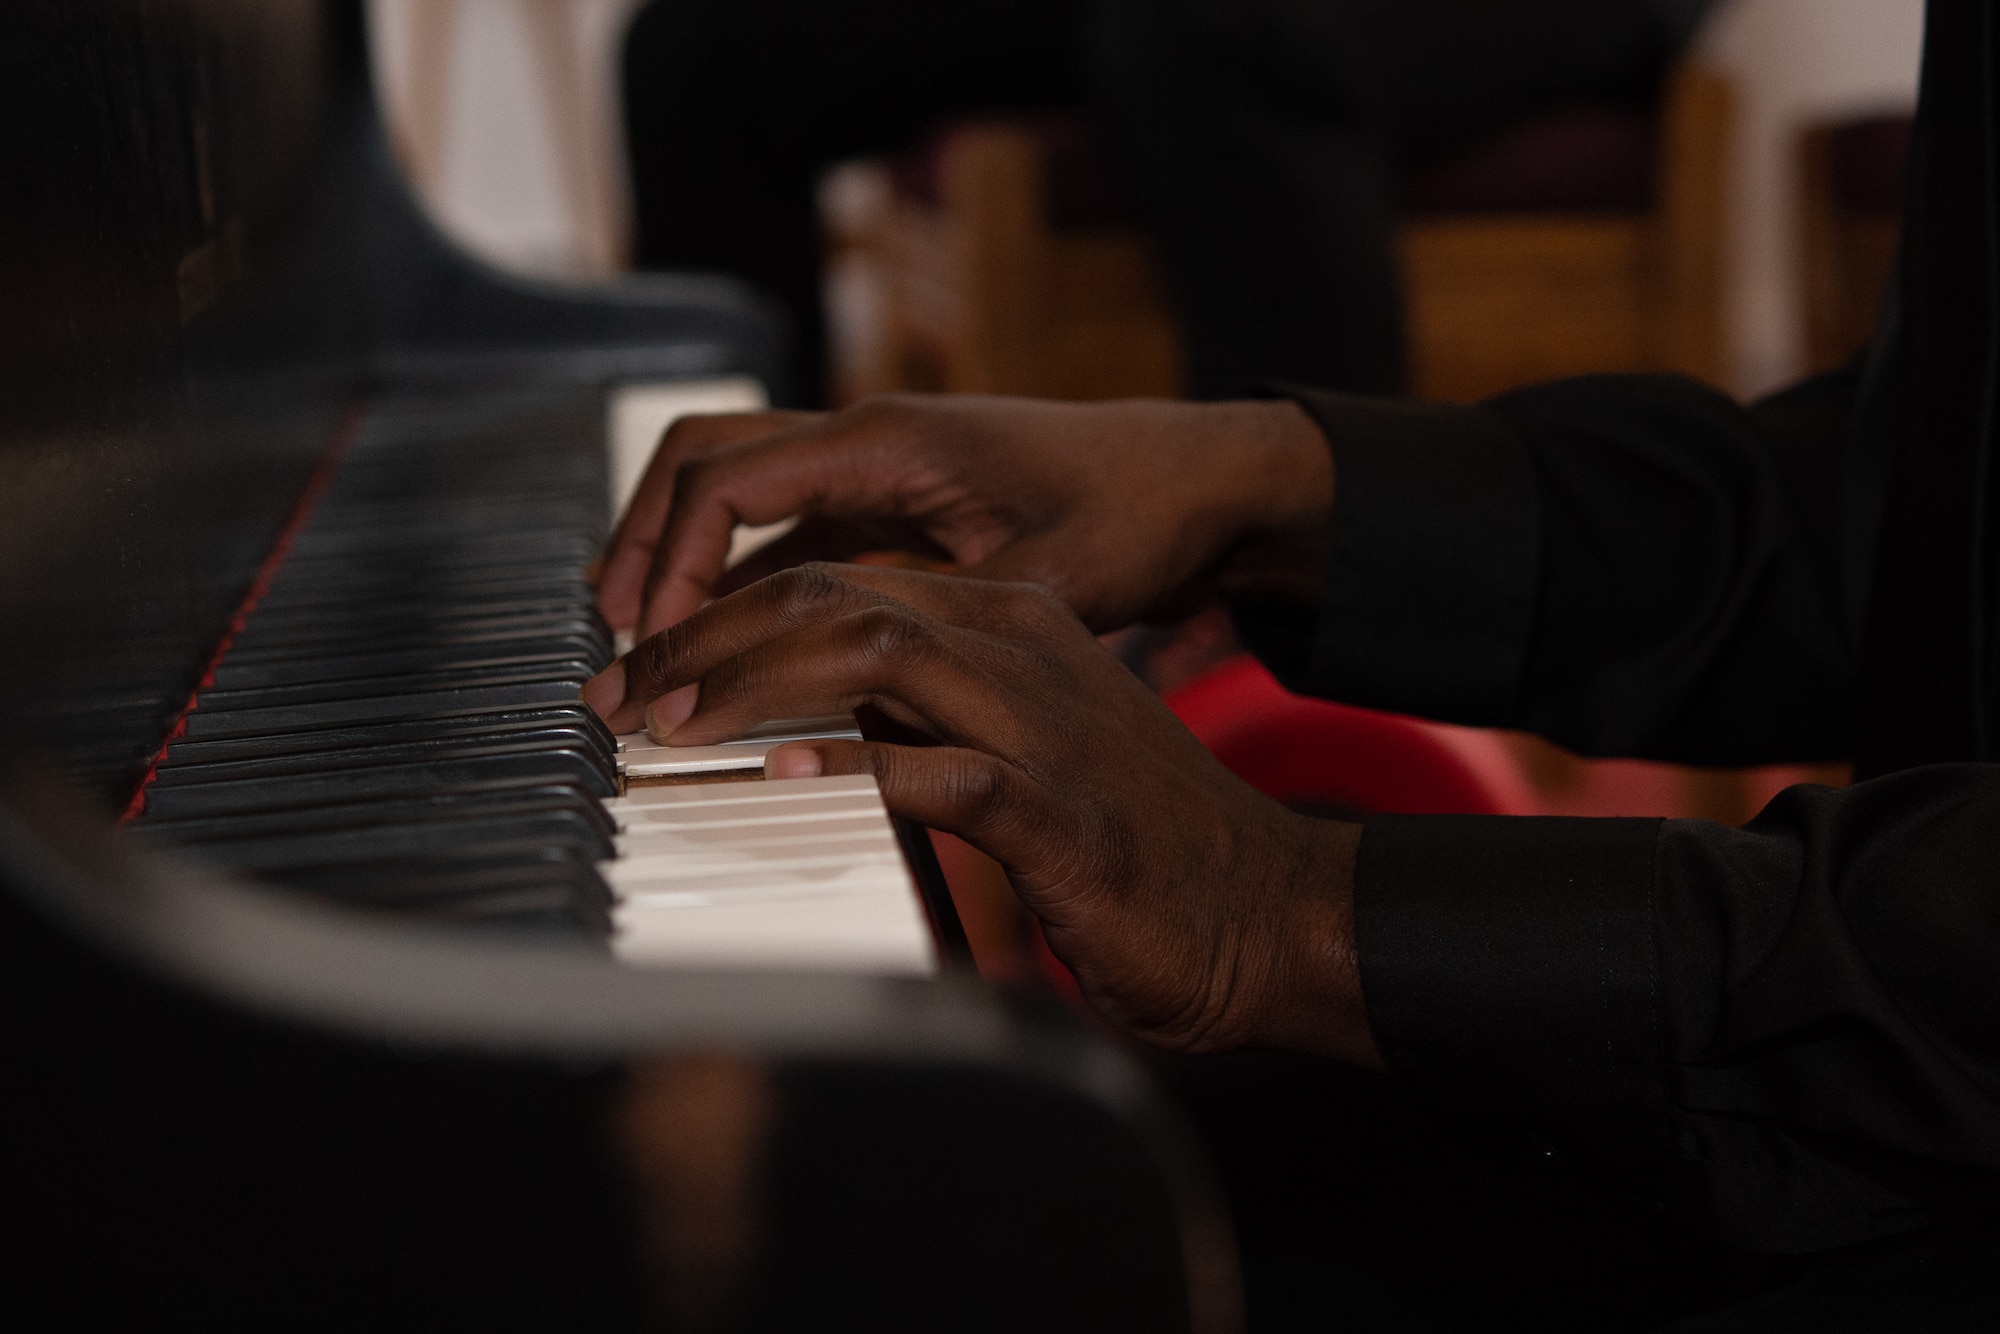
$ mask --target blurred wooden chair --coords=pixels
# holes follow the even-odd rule
[[[848,400],[894,390],[1007,393],[1074,399],[1178,394],[1178,341],[1149,247],[1091,120],[1059,113],[948,126],[911,154],[850,164],[838,169],[821,196],[835,314],[833,337],[839,397]]]
[[[1831,369],[1847,362],[1871,337],[1894,263],[1900,227],[1903,177],[1913,125],[1908,115],[1872,117],[1809,127],[1801,137],[1798,160],[1800,249],[1807,354],[1811,370]]]
[[[1543,379],[1602,370],[1675,370],[1722,380],[1723,187],[1733,110],[1727,83],[1692,66],[1673,75],[1657,113],[1605,107],[1550,113],[1406,175],[1401,241],[1417,393],[1465,401]],[[1148,243],[1088,120],[1053,114],[948,126],[915,154],[845,165],[822,193],[836,315],[835,350],[842,399],[899,389],[1018,393],[1077,399],[1177,393],[1177,338]]]

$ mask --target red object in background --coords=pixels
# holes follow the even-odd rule
[[[1297,809],[1326,814],[1533,814],[1539,809],[1533,793],[1506,746],[1491,734],[1294,695],[1284,689],[1256,659],[1246,654],[1230,659],[1170,693],[1165,702],[1226,767],[1265,794]]]

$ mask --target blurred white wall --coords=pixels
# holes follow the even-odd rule
[[[1704,56],[1731,75],[1738,89],[1741,133],[1734,173],[1731,329],[1735,390],[1746,396],[1768,391],[1795,377],[1802,367],[1804,340],[1796,264],[1795,155],[1799,132],[1810,123],[1914,105],[1922,31],[1923,0],[1728,0],[1700,38]]]
[[[414,122],[432,143],[405,151],[436,216],[468,246],[506,265],[553,275],[590,276],[615,269],[623,260],[629,221],[616,86],[617,50],[625,25],[644,0],[368,0],[377,60],[391,113],[409,145]],[[1793,257],[1793,152],[1799,130],[1815,120],[1913,103],[1924,0],[1727,0],[1701,39],[1705,57],[1731,74],[1739,89],[1743,129],[1735,171],[1732,332],[1735,391],[1762,392],[1797,374],[1803,346]],[[569,44],[551,64],[546,49],[552,40]]]
[[[629,218],[616,71],[623,29],[644,0],[367,0],[377,76],[406,167],[439,221],[468,247],[504,265],[549,276],[589,278],[614,271],[625,263]]]

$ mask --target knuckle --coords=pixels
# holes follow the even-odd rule
[[[834,572],[834,567],[824,562],[810,562],[782,571],[771,577],[773,595],[781,612],[796,620],[807,620],[841,599],[846,589],[845,581]]]
[[[909,415],[917,401],[912,395],[889,393],[871,396],[850,408],[845,415],[858,424],[881,424],[895,421]]]
[[[670,630],[656,634],[638,642],[626,657],[628,678],[642,688],[660,689],[667,680],[676,655],[668,641],[674,630]]]
[[[883,788],[887,789],[907,781],[909,775],[894,747],[864,741],[859,743],[846,743],[847,753],[857,758],[862,771],[874,777]]]
[[[704,707],[714,709],[756,693],[769,674],[755,654],[742,654],[727,659],[711,668],[702,676],[701,693]]]
[[[717,473],[717,459],[707,455],[680,458],[672,464],[673,487],[676,505],[684,510],[704,498],[714,486]]]
[[[699,448],[713,432],[715,423],[721,418],[717,413],[691,413],[682,415],[672,422],[663,434],[661,440],[662,447],[668,450]]]
[[[903,660],[927,644],[931,638],[929,628],[915,615],[902,607],[878,606],[860,613],[853,630],[861,653],[870,660],[886,662]]]
[[[955,767],[950,777],[952,805],[961,812],[968,828],[990,829],[1012,815],[1011,789],[998,766],[990,761],[982,761]]]
[[[935,400],[923,395],[893,393],[874,396],[841,411],[838,423],[840,433],[851,440],[870,441],[880,444],[893,440],[907,441],[921,436],[935,423],[937,412]]]
[[[1009,586],[1009,602],[1016,616],[1028,626],[1046,631],[1065,629],[1076,620],[1074,615],[1065,603],[1047,586],[1039,583],[1017,583]]]
[[[1071,609],[1044,585],[1029,583],[1004,585],[997,606],[998,626],[1006,631],[1010,650],[1043,675],[1067,675],[1069,644],[1079,633],[1086,634]]]

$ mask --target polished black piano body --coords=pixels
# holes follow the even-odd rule
[[[121,801],[200,672],[344,416],[375,396],[415,390],[600,386],[616,379],[748,374],[782,385],[781,327],[752,294],[722,278],[648,278],[583,297],[496,274],[444,243],[402,187],[374,112],[357,7],[293,0],[159,4],[29,2],[0,15],[0,106],[8,152],[0,182],[0,349],[0,578],[13,622],[0,663],[0,705],[12,736],[45,744],[108,801]]]
[[[0,1053],[11,1132],[0,1144],[0,1308],[13,1328],[139,1328],[178,1318],[214,1328],[1228,1329],[1235,1309],[1223,1227],[1171,1124],[1121,1058],[1060,1022],[1015,1012],[969,984],[631,972],[583,946],[359,915],[124,848],[113,832],[344,436],[430,411],[509,420],[491,436],[413,432],[404,464],[422,473],[440,441],[522,436],[585,468],[602,436],[602,388],[618,379],[754,374],[783,394],[783,330],[757,298],[722,278],[654,278],[587,293],[543,288],[489,271],[444,244],[402,188],[374,113],[359,0],[15,0],[0,9],[0,993]],[[232,664],[215,689],[283,689]]]

